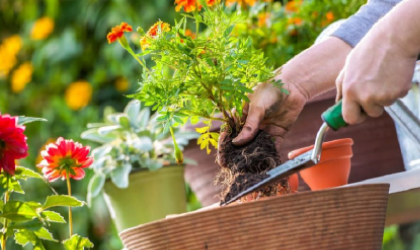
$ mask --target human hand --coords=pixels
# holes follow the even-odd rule
[[[232,141],[234,145],[239,146],[244,145],[252,140],[260,129],[265,131],[274,137],[277,151],[279,152],[280,146],[284,137],[302,110],[307,100],[307,95],[300,87],[298,84],[289,81],[284,83],[283,87],[288,90],[289,94],[286,94],[276,87],[269,83],[261,83],[255,88],[253,93],[249,95],[250,102],[245,105],[243,109],[243,121],[245,122],[242,130],[238,136]]]
[[[349,124],[356,124],[365,120],[367,116],[376,117],[382,115],[385,106],[389,106],[398,98],[405,96],[411,87],[411,82],[416,61],[416,57],[411,55],[391,40],[386,38],[385,33],[377,29],[370,32],[352,51],[347,58],[345,66],[336,80],[337,94],[337,101],[342,95],[343,103],[342,111],[344,120]]]

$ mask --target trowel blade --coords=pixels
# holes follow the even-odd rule
[[[266,186],[282,179],[302,170],[315,165],[315,164],[311,158],[313,149],[293,159],[286,162],[271,170],[266,173],[268,176],[263,180],[235,196],[229,200],[221,203],[221,206],[225,206],[250,193],[261,189]]]

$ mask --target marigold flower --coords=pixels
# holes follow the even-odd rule
[[[226,0],[225,4],[227,5],[225,6],[231,6],[235,3],[236,3],[241,6],[243,6],[247,4],[247,5],[252,6],[258,1],[256,0]]]
[[[15,65],[17,61],[16,57],[22,46],[22,40],[19,35],[14,35],[4,39],[4,40],[0,46],[0,77],[3,77],[8,75],[11,70]]]
[[[290,17],[292,18],[288,18],[287,21],[289,25],[297,25],[297,26],[301,25],[303,21],[302,20],[300,17]]]
[[[107,39],[109,44],[114,42],[116,41],[123,36],[124,32],[131,32],[132,30],[132,26],[124,22],[121,23],[121,24],[114,27],[112,29],[107,35]]]
[[[88,82],[84,81],[80,81],[70,84],[70,85],[67,89],[65,95],[65,100],[68,107],[73,110],[78,110],[84,107],[88,104],[91,99],[92,93],[92,88],[90,84]]]
[[[211,7],[211,6],[215,5],[215,4],[220,2],[220,0],[206,0],[206,4]]]
[[[191,38],[191,39],[195,39],[196,36],[194,32],[193,33],[190,29],[186,29],[184,33],[184,35]],[[182,39],[180,39],[180,42],[182,43],[185,41]]]
[[[195,9],[201,10],[202,6],[199,2],[198,0],[175,0],[175,4],[177,4],[177,7],[176,5],[175,9],[178,13],[182,8],[183,7],[185,12],[191,12],[197,10]]]
[[[326,19],[328,22],[332,22],[334,19],[334,15],[332,11],[330,11],[326,13]]]
[[[118,78],[115,83],[115,87],[118,91],[123,92],[127,91],[129,87],[129,81],[128,83],[127,79],[120,77],[122,78]]]
[[[76,180],[80,180],[84,178],[86,172],[82,169],[89,167],[93,162],[93,157],[88,155],[90,151],[90,146],[83,147],[83,145],[77,142],[73,142],[73,140],[66,140],[60,136],[55,143],[48,144],[45,150],[40,153],[43,159],[37,167],[41,168],[45,178],[52,182],[60,178],[60,176],[63,180],[68,177]]]
[[[16,166],[15,164],[15,160],[23,158],[27,156],[28,146],[26,142],[27,138],[24,134],[25,126],[19,125],[17,123],[17,117],[12,117],[8,114],[2,115],[0,113],[0,171],[2,170],[6,171],[9,175],[14,175]]]
[[[153,26],[152,25],[146,34],[146,36],[143,36],[140,40],[140,44],[143,51],[147,49],[150,45],[150,43],[149,39],[153,39],[157,37],[159,34],[158,35],[159,30],[159,28],[162,33],[165,32],[169,32],[170,30],[170,25],[167,23],[161,21],[157,21]]]
[[[54,20],[49,17],[43,17],[34,22],[31,32],[31,39],[36,40],[42,40],[48,37],[52,32],[54,28]]]
[[[259,27],[263,27],[267,26],[268,20],[269,22],[270,14],[271,13],[265,12],[258,15],[258,25]]]
[[[299,8],[302,3],[302,0],[292,0],[294,1],[289,1],[285,6],[285,10],[289,12],[297,12]]]
[[[22,91],[29,82],[31,82],[32,78],[33,68],[32,64],[29,62],[25,62],[17,69],[13,72],[11,80],[11,88],[14,93],[18,93]]]

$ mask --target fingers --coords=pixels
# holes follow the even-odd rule
[[[254,138],[257,133],[259,129],[259,125],[260,125],[264,117],[265,111],[263,108],[255,105],[250,105],[247,113],[246,120],[241,132],[240,133],[237,137],[232,140],[232,143],[237,146],[241,146],[248,143],[249,142]]]
[[[336,95],[336,100],[334,101],[339,102],[337,101],[341,100],[342,96],[342,85],[344,78],[345,71],[343,70],[341,70],[337,78],[335,83],[336,85],[337,94]]]
[[[355,101],[349,98],[344,95],[342,105],[342,113],[343,117],[347,124],[357,124],[362,122],[366,119],[366,115],[362,112],[362,109],[360,105]]]

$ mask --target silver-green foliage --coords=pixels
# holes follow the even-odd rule
[[[102,144],[102,145],[92,150],[92,154],[95,160],[92,166],[95,173],[90,181],[88,191],[88,200],[98,195],[101,191],[105,183],[106,178],[109,177],[116,186],[120,188],[127,188],[129,184],[128,178],[131,171],[135,169],[147,169],[152,171],[160,168],[165,165],[175,164],[175,160],[173,154],[173,149],[174,145],[169,131],[164,132],[162,126],[157,119],[157,114],[151,115],[151,111],[148,107],[144,107],[139,101],[133,100],[127,104],[123,113],[118,113],[110,112],[106,115],[104,123],[88,124],[88,130],[81,134],[82,138]],[[188,144],[188,140],[199,137],[196,132],[183,131],[175,130],[176,142],[181,149]]]

